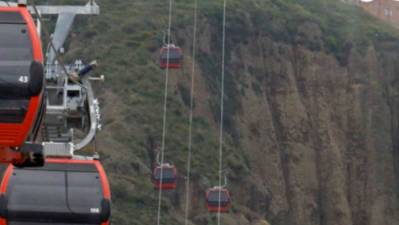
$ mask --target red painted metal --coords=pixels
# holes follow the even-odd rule
[[[182,51],[180,47],[177,47],[173,45],[167,45],[169,46],[162,47],[160,51],[160,59],[159,57],[160,68],[163,69],[169,68],[170,69],[178,69],[182,67],[183,52]],[[173,59],[171,57],[173,55],[178,57]],[[167,59],[169,53],[169,63]]]
[[[81,160],[66,158],[50,158],[45,161],[48,163],[70,164],[87,164],[94,165],[99,173],[102,186],[103,193],[104,199],[111,201],[111,192],[110,187],[107,176],[103,167],[99,161],[97,160]],[[0,194],[4,194],[7,192],[7,188],[9,181],[9,179],[12,174],[15,167],[11,164],[9,164],[7,169],[3,177],[2,181],[0,185]],[[7,223],[5,219],[4,218],[0,218],[0,225],[7,225]],[[109,225],[111,221],[107,221],[100,224],[103,225]]]
[[[43,100],[43,93],[39,94],[39,95],[31,97],[28,108],[25,118],[22,123],[18,124],[6,124],[0,123],[0,163],[18,162],[22,162],[26,160],[26,156],[20,153],[10,149],[11,148],[18,148],[22,146],[26,141],[29,135],[31,134],[33,126],[38,118],[38,114],[40,109],[41,103]],[[38,35],[34,21],[28,10],[25,6],[20,6],[18,7],[0,7],[0,12],[16,12],[21,14],[27,25],[27,29],[32,43],[33,55],[33,59],[38,62],[43,63],[44,60],[42,50],[41,41]]]
[[[177,170],[175,166],[173,165],[165,164],[155,167],[153,170],[152,178],[152,182],[154,186],[155,189],[160,190],[158,189],[167,190],[171,190],[176,189],[177,185]],[[157,179],[155,178],[156,174],[160,173],[163,168],[163,171],[170,170],[172,170],[173,175],[173,179],[165,179],[161,181],[161,179]]]
[[[209,189],[206,193],[206,206],[208,210],[208,212],[215,213],[219,213],[217,212],[224,213],[228,213],[231,207],[231,195],[230,191],[226,188],[222,188],[216,187]],[[227,197],[228,201],[227,202],[223,202],[216,204],[211,204],[209,197],[211,193],[215,193],[219,194],[219,192]]]

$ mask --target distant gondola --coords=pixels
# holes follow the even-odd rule
[[[42,146],[34,143],[40,127],[45,108],[43,97],[44,76],[43,67],[43,57],[41,43],[33,20],[25,5],[20,5],[13,7],[0,7],[0,162],[5,163],[11,162],[19,166],[41,166],[43,163],[43,155]]]
[[[168,164],[164,164],[158,166],[154,168],[152,176],[152,181],[155,189],[169,190],[174,189],[176,188],[177,176],[177,170],[175,166],[173,165]]]
[[[109,225],[111,193],[106,175],[103,168],[98,160],[49,159],[44,167],[36,168],[17,168],[11,165],[7,168],[0,187],[0,225],[75,225],[79,224],[92,225]]]
[[[227,188],[220,187],[216,187],[209,189],[206,193],[206,200],[207,208],[209,212],[220,212],[224,213],[229,212],[231,205],[231,195]]]
[[[176,46],[172,44],[170,44],[161,48],[160,53],[159,61],[160,65],[160,68],[165,69],[167,68],[172,69],[178,69],[182,67],[183,54],[181,48]],[[168,57],[169,55],[169,59],[168,61]]]

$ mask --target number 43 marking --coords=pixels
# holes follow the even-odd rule
[[[18,80],[19,82],[24,83],[28,83],[29,81],[29,80],[28,76],[20,76]]]

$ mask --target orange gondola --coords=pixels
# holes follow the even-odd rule
[[[0,7],[0,117],[0,162],[5,163],[11,162],[20,166],[40,166],[44,163],[43,159],[42,146],[34,143],[39,130],[40,126],[45,109],[43,98],[44,77],[43,66],[43,57],[41,43],[33,20],[26,6],[22,5],[14,7]]]
[[[176,46],[172,44],[170,44],[161,48],[160,53],[159,61],[160,65],[160,68],[165,69],[167,68],[172,69],[178,69],[182,67],[183,54],[181,48]]]
[[[216,212],[226,213],[230,211],[231,205],[231,195],[228,189],[221,187],[216,187],[209,189],[206,193],[206,202],[208,211],[213,213]]]
[[[0,188],[0,225],[75,225],[79,224],[102,225],[110,225],[111,195],[108,180],[103,168],[98,160],[56,159],[47,159],[45,167],[25,168],[18,168],[10,165],[4,175]]]
[[[175,189],[177,185],[177,170],[175,166],[173,165],[168,164],[164,164],[155,167],[152,174],[152,181],[155,189],[170,190]]]

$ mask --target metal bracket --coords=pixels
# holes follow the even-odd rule
[[[100,13],[100,8],[94,0],[91,0],[84,6],[37,6],[38,11],[43,15],[58,15],[64,13],[66,13],[78,15],[99,15]],[[35,9],[34,11],[33,7],[29,6],[28,8],[31,13],[35,15]]]
[[[101,118],[100,113],[98,100],[94,98],[94,96],[92,88],[90,82],[87,80],[83,80],[83,85],[86,87],[87,91],[87,98],[89,106],[90,124],[90,128],[89,132],[85,138],[79,143],[75,144],[74,149],[74,151],[80,150],[82,149],[90,143],[94,138],[96,134],[97,130],[101,129],[101,125],[99,122]]]

